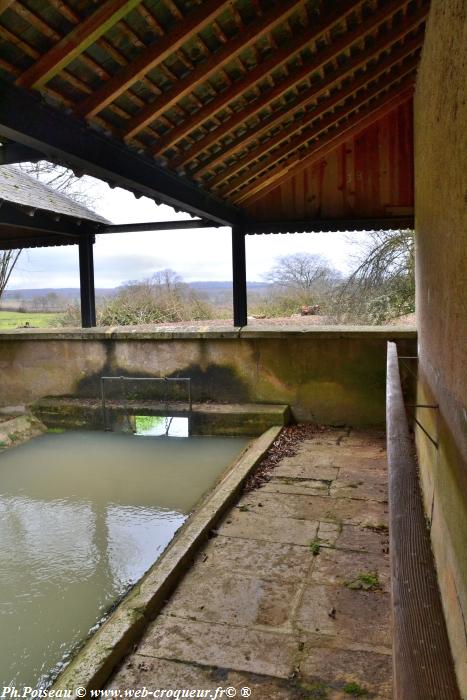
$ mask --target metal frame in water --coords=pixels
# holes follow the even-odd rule
[[[192,404],[191,378],[183,377],[149,377],[101,376],[101,392],[102,408],[104,431],[111,431],[112,429],[107,420],[107,404],[105,390],[105,383],[109,381],[118,381],[122,383],[122,393],[124,408],[128,422],[130,425],[127,394],[125,390],[127,382],[148,382],[163,383],[168,387],[169,383],[187,383],[188,427],[188,435],[191,434],[190,428],[191,426]],[[165,434],[168,435],[173,415],[169,415],[169,410],[173,414],[173,409],[171,409],[167,391],[165,391],[161,404],[164,408],[165,417],[170,419],[166,424],[166,429]],[[187,413],[187,411],[181,410],[179,406],[176,413]]]

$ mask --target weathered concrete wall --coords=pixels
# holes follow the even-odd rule
[[[143,333],[126,330],[107,332],[101,330],[50,332],[25,331],[0,334],[1,404],[29,402],[41,397],[71,395],[94,398],[100,395],[100,379],[101,375],[150,376],[186,376],[192,378],[193,401],[217,400],[215,401],[290,404],[295,419],[329,424],[380,425],[384,424],[385,396],[386,345],[388,339],[396,339],[402,354],[415,354],[416,331],[391,329],[336,329],[330,330],[311,330],[300,332],[232,330],[197,332],[165,332]]]
[[[439,411],[419,408],[418,419],[439,443],[438,449],[417,429],[417,442],[426,510],[431,524],[431,534],[450,639],[463,697],[467,697],[467,546],[467,411],[464,403],[467,395],[467,305],[466,290],[467,268],[467,211],[466,186],[467,142],[466,135],[467,113],[466,79],[467,71],[467,6],[465,0],[432,0],[416,91],[415,116],[417,283],[417,309],[419,336],[419,403],[439,403]]]

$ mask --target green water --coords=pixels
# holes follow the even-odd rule
[[[124,595],[159,556],[200,498],[248,442],[243,438],[186,438],[152,437],[84,431],[45,435],[0,454],[0,686],[39,686],[45,684],[115,602]]]

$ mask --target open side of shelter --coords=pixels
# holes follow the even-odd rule
[[[261,232],[356,230],[413,226],[413,158],[412,95],[429,3],[425,0],[357,1],[343,0],[330,6],[301,0],[283,2],[215,1],[197,3],[185,2],[106,2],[98,11],[92,2],[4,2],[0,19],[0,138],[0,164],[44,158],[165,203],[215,225],[232,225],[232,241],[235,326],[247,325],[244,235]]]

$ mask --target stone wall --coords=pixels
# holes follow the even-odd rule
[[[0,335],[1,404],[28,403],[45,396],[100,397],[100,379],[102,375],[121,376],[184,376],[192,378],[193,401],[248,402],[290,404],[295,420],[358,426],[383,425],[385,417],[386,342],[392,338],[398,342],[401,354],[415,354],[416,331],[404,329],[352,329],[346,328],[316,329],[299,332],[242,330],[228,329],[203,333],[191,331],[142,333],[130,330],[34,331],[5,332]]]
[[[418,403],[439,404],[439,409],[419,408],[418,419],[439,445],[434,446],[421,430],[417,429],[417,443],[426,511],[431,525],[432,540],[449,634],[463,697],[467,697],[467,597],[467,411],[465,405],[467,394],[467,305],[466,290],[467,268],[467,211],[466,186],[467,142],[466,135],[467,113],[466,83],[467,67],[467,13],[465,0],[432,0],[415,97],[415,123],[417,316],[419,335],[419,374]]]

